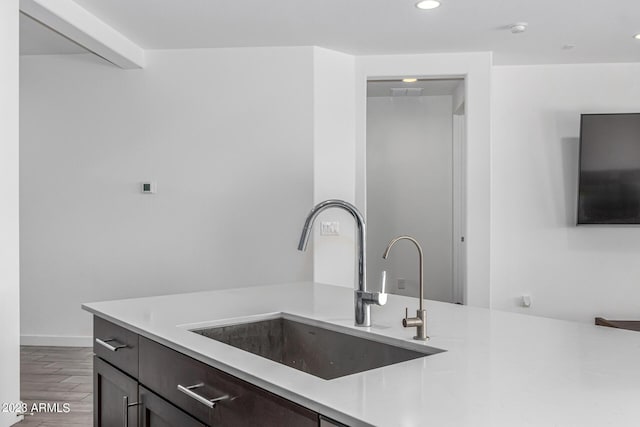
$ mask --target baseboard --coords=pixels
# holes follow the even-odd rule
[[[92,347],[93,341],[91,336],[66,336],[44,335],[21,335],[20,344],[27,346],[50,346],[73,347]]]

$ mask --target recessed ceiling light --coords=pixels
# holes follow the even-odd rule
[[[640,33],[636,34],[634,36],[635,39],[640,40]]]
[[[417,78],[405,78],[401,80],[404,82],[407,83],[412,83],[417,82]]]
[[[416,7],[420,9],[427,10],[434,9],[440,6],[441,5],[440,1],[436,0],[424,0],[417,3],[416,2]]]
[[[527,30],[528,26],[528,23],[524,22],[519,22],[513,24],[509,26],[510,31],[514,34],[518,34],[523,33]]]

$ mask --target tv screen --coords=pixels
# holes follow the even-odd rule
[[[577,224],[640,224],[640,113],[632,114],[582,114],[581,119],[579,183]]]

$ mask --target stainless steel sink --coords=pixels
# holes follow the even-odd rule
[[[327,380],[427,356],[445,351],[435,348],[408,344],[412,349],[402,347],[294,320],[283,315],[279,315],[270,319],[192,330],[193,332]]]

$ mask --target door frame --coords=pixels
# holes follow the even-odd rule
[[[453,111],[453,130],[452,139],[453,161],[452,169],[453,179],[453,231],[452,236],[453,242],[452,246],[453,274],[452,292],[453,302],[465,305],[467,304],[466,287],[466,248],[465,244],[466,226],[466,142],[466,120],[464,112],[464,100],[463,103],[458,109]]]
[[[452,79],[459,80],[458,88],[452,94],[452,105],[451,116],[452,120],[451,145],[452,162],[451,166],[452,188],[452,200],[451,211],[452,217],[451,244],[451,283],[449,302],[466,305],[466,249],[465,245],[466,213],[466,125],[465,108],[466,86],[465,79],[458,76],[449,76],[434,78],[419,76],[412,76],[422,80],[447,80]],[[368,209],[367,192],[367,182],[365,179],[365,216]],[[373,81],[390,81],[394,79],[371,79],[367,82]],[[429,96],[428,93],[422,96]],[[367,120],[369,119],[367,110]],[[367,154],[365,146],[365,155]]]
[[[466,157],[465,196],[466,216],[464,220],[465,230],[465,257],[464,262],[466,275],[464,286],[465,303],[472,306],[490,308],[490,262],[491,212],[490,169],[491,104],[490,99],[492,61],[491,51],[470,53],[424,54],[406,55],[377,55],[356,57],[355,63],[356,117],[356,138],[355,142],[356,160],[356,205],[366,213],[366,93],[368,80],[402,78],[410,76],[419,76],[425,78],[465,78],[465,101]]]

